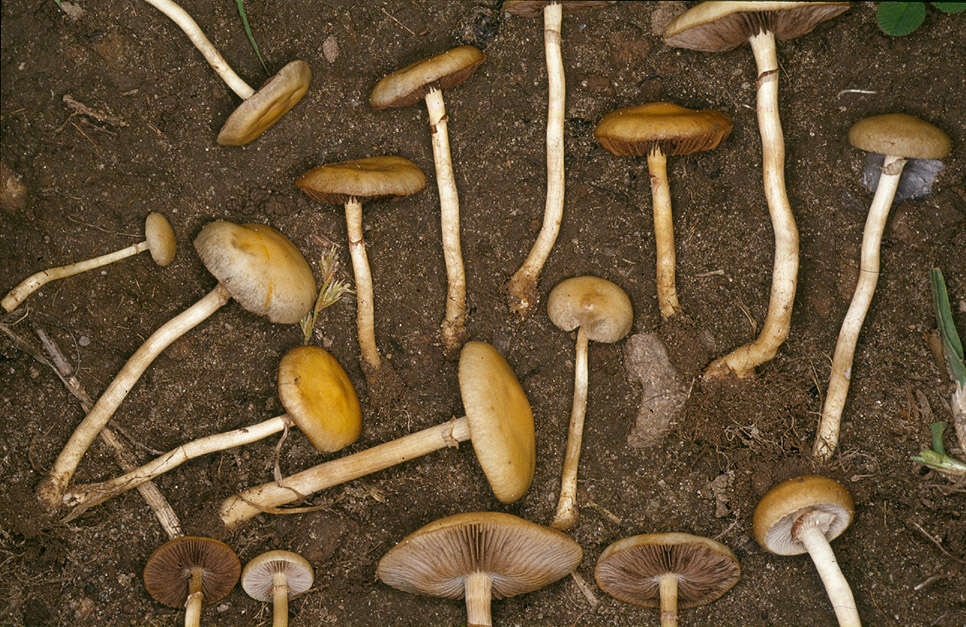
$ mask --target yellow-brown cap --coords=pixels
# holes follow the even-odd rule
[[[407,196],[416,193],[425,187],[426,179],[421,169],[410,160],[396,156],[379,156],[318,166],[302,174],[296,181],[296,185],[311,197],[322,202],[342,205],[351,198],[362,200],[374,200]]]
[[[633,311],[631,302],[625,291],[615,284],[605,279],[589,275],[570,278],[559,283],[551,290],[547,303],[548,315],[553,323],[559,328],[565,331],[571,331],[579,327],[583,328],[589,340],[607,343],[617,342],[629,333],[633,320]]]
[[[150,212],[145,221],[145,239],[148,244],[148,249],[152,258],[158,265],[163,267],[169,265],[174,259],[176,252],[176,239],[172,227],[165,216],[156,212]]]
[[[907,114],[884,114],[869,117],[857,122],[850,128],[848,136],[851,145],[869,152],[898,157],[921,159],[941,159],[951,152],[951,139],[944,131],[929,123]]]
[[[431,88],[447,89],[461,83],[472,75],[480,64],[485,60],[485,55],[478,49],[472,46],[464,45],[435,56],[420,60],[390,74],[378,81],[370,94],[370,105],[377,110],[406,106],[419,102]]]
[[[847,489],[838,482],[824,476],[801,476],[780,483],[767,492],[756,507],[753,517],[753,533],[759,544],[769,552],[780,555],[796,555],[808,552],[803,544],[793,537],[793,529],[796,522],[803,514],[816,510],[835,515],[825,535],[830,541],[838,536],[849,526],[854,514],[854,503]]]
[[[602,7],[615,4],[617,0],[504,0],[501,9],[509,14],[527,17],[533,17],[542,14],[545,7],[552,3],[560,4],[565,12],[571,12]]]
[[[693,110],[670,103],[656,102],[616,110],[604,116],[598,124],[595,133],[598,140],[608,151],[620,156],[643,156],[655,151],[668,155],[683,155],[715,148],[732,131],[732,121],[728,116],[713,110]]]
[[[273,125],[299,102],[307,91],[311,80],[311,71],[307,63],[298,59],[287,64],[257,91],[239,105],[226,121],[215,140],[222,145],[240,146],[251,142]]]

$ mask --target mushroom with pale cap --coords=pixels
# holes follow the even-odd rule
[[[825,587],[840,625],[852,627],[861,625],[851,590],[837,562],[829,542],[839,536],[849,526],[854,514],[853,500],[846,488],[834,480],[820,476],[803,476],[782,482],[767,492],[756,507],[753,518],[753,530],[756,540],[765,550],[778,555],[798,555],[808,551]]]
[[[285,478],[250,488],[223,501],[218,513],[226,526],[232,527],[263,512],[274,513],[277,506],[293,502],[313,493],[462,442],[470,438],[478,460],[497,499],[504,503],[512,503],[523,496],[532,482],[535,466],[534,421],[528,400],[513,371],[499,352],[487,343],[472,341],[463,345],[459,361],[459,385],[466,415],[355,454],[321,464]]]
[[[224,145],[239,146],[251,142],[262,134],[298,103],[307,91],[311,78],[311,71],[307,63],[298,59],[288,63],[257,91],[235,73],[224,58],[205,35],[195,20],[181,7],[171,0],[145,0],[172,20],[189,38],[215,72],[243,101],[227,119],[217,137],[217,143]]]
[[[206,224],[193,242],[203,264],[219,281],[218,285],[199,301],[158,328],[126,362],[73,433],[54,463],[50,472],[37,487],[38,499],[52,511],[63,504],[63,495],[83,455],[140,377],[157,356],[174,341],[203,321],[233,298],[244,308],[276,323],[295,324],[313,307],[315,296],[315,281],[310,267],[296,247],[283,235],[272,227],[256,224],[239,225],[222,221]]]
[[[245,567],[241,576],[242,587],[251,598],[264,602],[273,601],[273,627],[286,627],[288,623],[288,601],[310,589],[314,578],[313,570],[310,563],[298,554],[283,550],[273,550],[262,554],[251,560]]]
[[[438,55],[418,61],[384,77],[374,87],[370,96],[370,105],[377,110],[408,106],[425,99],[429,117],[437,182],[440,199],[442,246],[448,281],[445,315],[441,328],[444,349],[448,352],[456,352],[465,339],[466,294],[465,277],[460,242],[459,198],[454,176],[448,136],[448,122],[442,91],[460,84],[472,75],[485,58],[480,50],[472,46],[461,46]]]
[[[853,296],[839,333],[833,357],[828,387],[812,453],[821,460],[828,461],[836,451],[842,415],[852,375],[852,367],[858,337],[873,296],[879,275],[881,239],[904,166],[911,159],[941,159],[951,151],[951,140],[946,133],[932,124],[906,114],[885,114],[868,117],[854,124],[848,134],[849,141],[854,147],[884,156],[881,172],[865,225],[861,249],[859,274]]]
[[[160,213],[152,212],[145,218],[145,240],[111,253],[90,259],[40,271],[28,277],[7,293],[0,303],[5,311],[9,312],[14,310],[32,293],[50,281],[68,277],[115,262],[147,250],[156,264],[162,267],[169,265],[174,258],[176,251],[176,242],[174,233],[167,219]]]
[[[668,155],[684,155],[715,148],[732,130],[732,122],[725,114],[711,110],[694,111],[671,103],[658,102],[615,110],[603,117],[596,127],[595,136],[606,149],[618,156],[646,156],[651,187],[657,263],[656,268],[657,298],[662,319],[667,319],[680,312],[675,279],[675,252],[671,202],[666,163]]]
[[[755,367],[773,358],[788,335],[797,284],[799,236],[794,216],[787,197],[784,178],[784,141],[778,109],[778,66],[775,39],[788,40],[810,32],[819,23],[837,16],[849,8],[849,2],[703,2],[679,16],[666,27],[663,38],[668,45],[710,52],[727,51],[749,42],[757,64],[757,116],[762,143],[763,183],[775,238],[771,293],[767,313],[758,338],[713,361],[705,371],[705,377],[719,377],[731,374],[741,377],[753,376]]]
[[[595,580],[600,588],[618,600],[646,607],[661,607],[661,627],[673,627],[677,625],[677,610],[708,604],[722,596],[739,581],[741,574],[739,562],[730,549],[723,544],[707,538],[684,533],[657,533],[633,536],[616,541],[607,547],[601,555],[595,569]]]
[[[593,276],[580,276],[565,280],[554,287],[547,300],[548,315],[555,326],[565,331],[577,330],[573,403],[562,475],[561,490],[555,516],[551,525],[558,529],[570,529],[577,521],[576,493],[577,476],[588,393],[588,340],[609,343],[614,343],[625,337],[630,330],[633,320],[633,311],[630,299],[624,290],[608,280]]]
[[[465,597],[468,626],[491,626],[491,598],[502,599],[540,589],[573,572],[582,560],[582,548],[565,534],[509,514],[492,512],[458,514],[437,520],[408,535],[380,559],[376,574],[383,583],[406,592],[449,598]]]

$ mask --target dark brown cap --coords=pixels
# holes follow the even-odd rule
[[[228,595],[238,580],[241,570],[240,562],[234,551],[225,544],[213,538],[184,536],[169,541],[154,551],[147,561],[143,575],[145,587],[151,596],[158,602],[170,607],[181,608],[185,606],[192,569],[198,568],[202,570],[202,583],[203,603],[207,605],[216,602]]]
[[[382,156],[322,165],[305,172],[295,182],[297,186],[314,199],[324,202],[342,205],[351,198],[373,200],[402,197],[416,193],[425,187],[426,179],[421,169],[414,163],[404,158],[396,156]]]
[[[603,117],[596,127],[595,136],[606,149],[619,156],[644,156],[655,150],[667,155],[683,155],[714,148],[732,131],[732,123],[729,117],[719,112],[711,110],[696,111],[669,103],[659,102],[615,110]]]
[[[555,0],[505,0],[502,5],[502,10],[513,15],[528,17],[532,17],[541,15],[545,7]],[[562,9],[566,12],[570,12],[602,7],[617,3],[616,0],[563,0],[555,3],[562,5]]]
[[[375,85],[370,96],[370,105],[377,110],[407,106],[415,103],[424,98],[427,92],[434,87],[445,89],[456,86],[471,76],[479,65],[485,60],[485,55],[478,49],[472,46],[464,45],[450,50],[444,53],[418,61],[383,78]]]
[[[884,114],[869,117],[859,121],[850,128],[848,136],[850,142],[853,146],[869,152],[898,157],[921,159],[941,159],[951,152],[951,139],[946,133],[937,127],[918,118],[905,114]]]

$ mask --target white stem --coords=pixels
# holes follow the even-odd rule
[[[273,627],[288,627],[288,609],[289,587],[287,583],[287,578],[284,572],[278,572],[273,574]]]
[[[861,623],[850,587],[839,566],[825,534],[833,515],[825,512],[812,511],[795,523],[795,538],[807,549],[822,581],[841,627],[859,627]]]
[[[345,204],[345,211],[350,255],[352,263],[356,288],[357,312],[357,332],[360,349],[365,364],[373,371],[381,367],[381,358],[376,343],[374,331],[374,302],[372,276],[367,256],[362,225],[362,205],[358,199],[350,198]]]
[[[656,251],[656,273],[657,295],[660,312],[663,319],[669,319],[681,311],[676,290],[675,267],[676,263],[671,199],[667,174],[666,157],[659,149],[648,153],[647,159],[652,197],[652,203]]]
[[[579,327],[577,335],[575,365],[574,391],[567,445],[563,466],[561,488],[556,513],[550,526],[562,530],[567,530],[573,527],[576,522],[578,514],[576,500],[577,477],[588,391],[588,339],[583,327]]]
[[[467,621],[468,627],[488,627],[492,625],[491,612],[492,581],[490,575],[484,572],[475,572],[466,576],[464,580],[464,592],[467,615]]]
[[[678,576],[673,573],[665,573],[660,576],[659,581],[660,608],[661,610],[661,627],[677,627],[678,623]]]
[[[190,578],[188,594],[185,605],[186,610],[184,623],[186,627],[200,627],[200,618],[203,602],[203,571],[202,567],[193,567],[190,572]]]
[[[203,55],[208,63],[229,87],[233,91],[243,100],[247,99],[256,91],[237,75],[217,49],[205,35],[195,20],[178,5],[170,0],[145,0],[172,20],[189,38],[194,45]]]
[[[884,162],[874,198],[871,204],[865,226],[861,248],[860,271],[852,299],[840,330],[834,353],[827,392],[812,455],[824,461],[831,459],[837,446],[841,419],[851,379],[851,369],[858,338],[879,278],[881,239],[906,159],[887,155]]]

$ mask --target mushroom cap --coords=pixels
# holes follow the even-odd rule
[[[205,266],[244,308],[254,313],[268,317],[273,323],[295,324],[310,311],[315,301],[315,281],[310,267],[298,249],[280,232],[266,225],[252,224],[238,225],[221,220],[206,224],[194,241],[195,248]]]
[[[257,91],[239,105],[225,122],[215,141],[222,145],[239,146],[251,142],[276,123],[279,119],[299,102],[307,91],[311,80],[311,69],[304,61],[296,60],[287,64]]]
[[[377,577],[385,584],[407,592],[449,598],[464,597],[464,580],[467,575],[481,572],[490,575],[492,586],[492,597],[499,599],[537,590],[573,572],[582,560],[582,548],[568,536],[554,529],[536,524],[509,514],[492,512],[458,514],[437,520],[408,535],[381,558],[376,571]]]
[[[835,518],[825,535],[830,542],[849,526],[854,513],[854,505],[851,496],[845,487],[833,480],[822,476],[801,476],[780,483],[767,492],[756,507],[753,518],[754,535],[759,544],[769,552],[780,555],[797,555],[807,552],[806,548],[792,537],[793,526],[800,516],[812,510],[816,510],[833,514]]]
[[[452,49],[444,53],[420,60],[390,74],[378,81],[370,94],[370,104],[373,109],[379,110],[411,105],[424,98],[427,92],[433,88],[448,89],[461,83],[472,75],[476,69],[485,59],[485,55],[478,49],[472,46],[464,45]]]
[[[531,17],[542,15],[544,8],[552,2],[560,4],[565,12],[570,12],[606,6],[616,3],[616,0],[565,0],[561,1],[549,0],[505,0],[502,6],[502,10],[510,14],[527,17]]]
[[[351,198],[374,200],[407,196],[422,190],[426,183],[425,175],[415,163],[402,157],[394,156],[381,156],[321,165],[302,174],[295,182],[298,187],[311,197],[322,202],[342,205]]]
[[[740,563],[728,547],[711,539],[684,533],[660,533],[638,535],[619,540],[607,547],[600,557],[595,570],[595,578],[599,587],[612,596],[622,601],[647,607],[660,607],[659,578],[665,574],[676,574],[678,581],[678,607],[686,608],[707,604],[720,597],[737,583],[741,576]]]
[[[308,438],[316,449],[323,452],[335,452],[356,441],[360,434],[362,421],[361,410],[357,395],[347,374],[335,358],[322,348],[311,346],[299,346],[289,351],[279,362],[277,386],[279,397],[288,414]]]
[[[757,2],[753,1],[737,2],[703,2],[683,13],[669,23],[664,32],[664,42],[670,46],[709,52],[719,52],[733,49],[744,43],[752,36],[765,31],[772,31],[778,40],[788,40],[806,34],[815,28],[817,24],[835,17],[849,9],[849,2],[787,2],[777,1]]]
[[[146,218],[145,223],[145,239],[148,244],[149,253],[156,264],[163,267],[169,265],[174,259],[176,252],[176,239],[172,227],[165,216],[156,212],[150,212]]]
[[[683,155],[714,148],[731,132],[732,122],[729,117],[717,111],[709,110],[696,111],[670,103],[657,102],[631,107],[618,109],[604,116],[596,127],[595,136],[606,149],[618,156],[643,156],[655,151],[668,155]]]
[[[273,583],[274,575],[281,572],[285,574],[289,598],[294,597],[308,590],[312,585],[314,578],[312,566],[307,560],[295,553],[283,550],[273,550],[264,553],[252,559],[245,567],[241,575],[241,583],[244,590],[250,597],[263,602],[273,601]]]
[[[559,328],[565,331],[571,331],[578,327],[582,327],[588,338],[593,341],[609,343],[617,342],[629,333],[633,320],[633,311],[630,299],[624,290],[615,284],[605,279],[589,275],[575,277],[562,281],[551,290],[547,301],[548,315],[553,323]]]
[[[183,608],[187,599],[192,568],[202,568],[202,585],[203,601],[205,605],[214,603],[228,595],[238,580],[241,569],[240,561],[234,551],[227,545],[213,538],[185,536],[170,540],[155,550],[148,559],[143,572],[144,585],[151,596],[160,603],[170,607]]]
[[[884,114],[869,117],[857,122],[850,128],[848,136],[850,144],[865,151],[897,157],[923,159],[941,159],[951,152],[951,139],[946,133],[937,127],[918,118],[905,114]]]
[[[480,464],[497,499],[504,503],[511,503],[522,497],[529,488],[535,472],[535,440],[533,416],[527,397],[511,367],[496,349],[483,342],[471,341],[464,344],[459,358],[458,375],[462,400],[468,421],[472,444]]]

